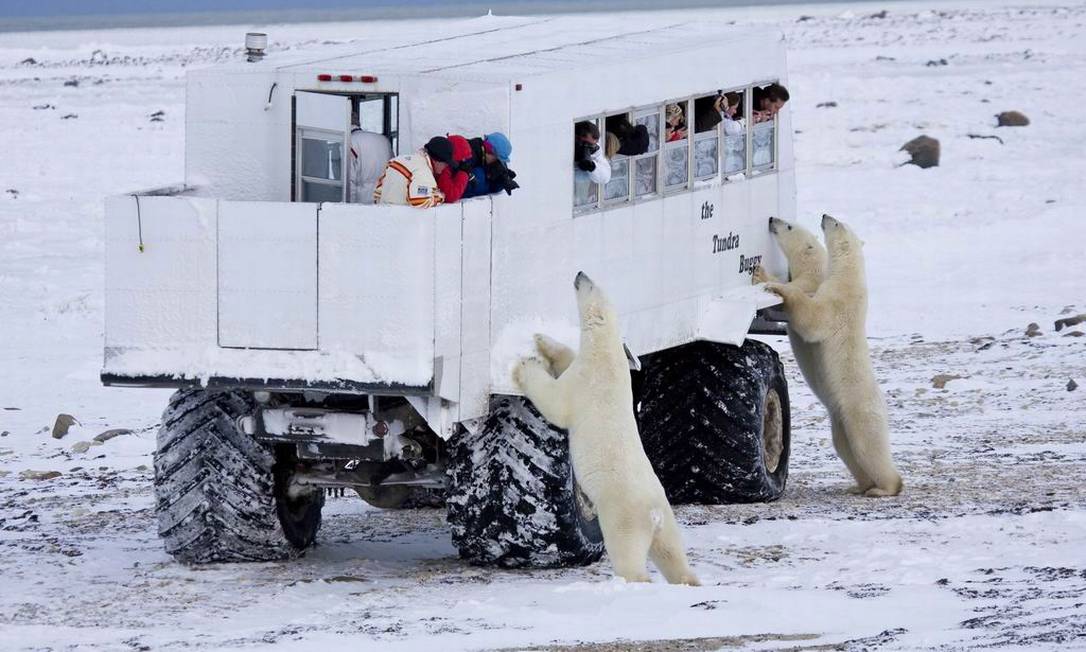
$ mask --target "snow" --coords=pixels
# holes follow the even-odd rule
[[[455,558],[442,510],[381,511],[351,497],[329,499],[318,547],[296,562],[186,568],[169,560],[155,534],[150,457],[167,390],[102,388],[103,197],[183,179],[184,70],[238,57],[246,26],[0,34],[0,114],[5,152],[0,161],[0,440],[0,649],[234,648],[433,650],[576,647],[608,641],[655,641],[653,650],[679,649],[679,640],[700,639],[699,649],[846,645],[853,648],[1082,647],[1086,641],[1086,569],[1081,551],[1086,535],[1086,341],[1051,329],[1054,318],[1086,311],[1084,124],[1080,114],[1086,68],[1086,5],[1068,0],[1044,3],[888,2],[886,18],[872,18],[880,3],[725,10],[697,14],[781,27],[789,39],[800,221],[814,229],[824,211],[846,221],[864,238],[870,288],[869,326],[875,369],[889,400],[892,446],[907,486],[898,499],[871,500],[845,495],[848,475],[833,453],[825,413],[801,380],[783,339],[770,338],[783,351],[792,394],[793,445],[788,489],[776,504],[677,508],[693,567],[706,586],[628,585],[612,578],[607,561],[582,569],[521,572],[469,567]],[[271,50],[377,37],[389,24],[267,25]],[[935,168],[899,167],[901,144],[922,133],[942,140],[942,164]],[[503,365],[536,329],[575,345],[574,325],[540,322],[502,339]],[[1019,109],[1032,119],[1029,128],[996,128],[994,113]],[[134,430],[80,453],[71,448],[112,427]],[[49,437],[52,422],[62,411],[79,419],[63,440]],[[639,15],[584,15],[584,33],[603,21],[642,21]],[[25,470],[62,472],[52,480],[20,479]],[[938,373],[962,376],[935,390]],[[1029,322],[1039,323],[1042,335],[1024,337]],[[444,24],[419,20],[420,31]]]

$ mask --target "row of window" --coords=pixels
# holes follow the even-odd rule
[[[573,207],[576,214],[598,210],[627,202],[647,200],[690,189],[698,183],[720,177],[732,181],[773,171],[776,167],[777,119],[772,118],[750,125],[751,120],[742,118],[754,114],[751,100],[756,84],[741,89],[693,96],[632,111],[590,116],[576,122],[588,121],[596,125],[600,133],[599,144],[610,162],[611,178],[601,189],[585,172],[575,169]],[[622,123],[645,128],[648,134],[648,148],[641,154],[627,156],[616,152],[620,144],[615,133],[625,133]]]

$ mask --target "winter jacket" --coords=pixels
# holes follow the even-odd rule
[[[587,175],[590,181],[603,186],[611,180],[611,168],[609,160],[606,158],[602,149],[598,149],[589,157],[595,164],[595,169],[590,172],[586,172],[578,170],[579,173]]]
[[[382,175],[378,180],[374,194],[375,203],[408,205],[419,208],[430,208],[444,203],[444,195],[437,186],[432,163],[429,156],[423,148],[413,153],[399,156],[388,162]]]
[[[458,135],[448,135],[448,139],[452,145],[454,165],[446,167],[436,178],[437,185],[445,197],[445,203],[454,203],[463,197],[469,182],[469,174],[456,168],[457,164],[463,161],[472,159],[472,148],[467,139]]]
[[[714,105],[716,100],[716,96],[709,96],[695,100],[695,132],[699,133],[712,130],[722,121],[722,116],[721,112],[715,109]]]
[[[377,182],[387,163],[392,157],[391,145],[387,137],[381,134],[365,131],[355,126],[351,133],[350,148],[350,174],[349,181],[350,201],[356,203],[372,203]]]
[[[650,139],[646,125],[637,125],[631,127],[619,136],[621,143],[618,153],[627,156],[634,156],[642,154],[646,152],[650,144]]]

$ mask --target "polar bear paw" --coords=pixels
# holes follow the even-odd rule
[[[766,282],[763,288],[766,292],[772,293],[784,298],[787,292],[784,285],[779,283],[770,281],[771,282]]]
[[[773,281],[762,265],[757,265],[752,272],[752,284],[756,285],[760,283],[767,283]]]
[[[513,369],[512,375],[514,382],[523,391],[525,382],[531,368],[537,368],[550,375],[549,364],[539,357],[533,355],[528,357],[521,358],[516,364]]]

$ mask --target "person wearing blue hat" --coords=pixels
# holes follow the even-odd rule
[[[509,194],[520,185],[515,180],[516,173],[507,166],[511,157],[512,147],[508,138],[502,132],[494,132],[479,138],[468,139],[473,153],[471,164],[470,179],[463,198],[467,198],[495,193],[504,190]]]

